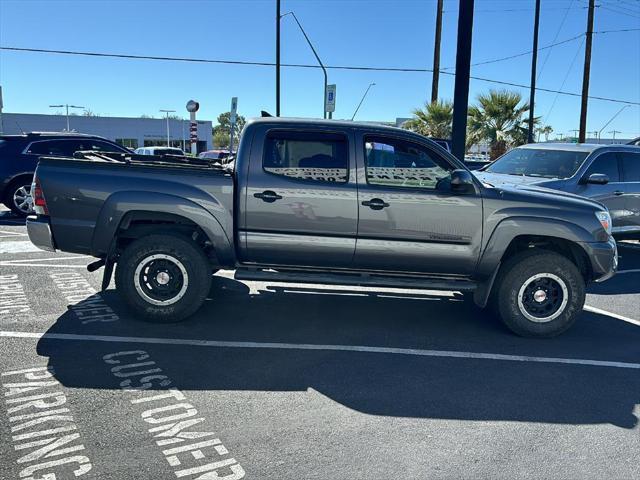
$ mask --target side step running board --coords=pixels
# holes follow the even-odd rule
[[[238,268],[235,273],[234,278],[238,280],[253,281],[267,281],[285,283],[302,283],[336,285],[359,286],[394,288],[403,288],[468,292],[474,291],[477,287],[477,283],[467,280],[454,280],[439,278],[417,277],[398,277],[375,274],[347,274],[327,272],[309,273],[305,272],[264,270]]]

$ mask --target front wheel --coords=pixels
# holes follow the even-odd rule
[[[505,263],[498,279],[495,301],[500,318],[509,329],[520,336],[548,338],[558,335],[570,328],[583,308],[585,300],[585,281],[575,264],[563,256],[552,252],[525,252],[514,257]]]
[[[149,321],[160,323],[178,322],[195,313],[203,303],[210,289],[212,273],[210,263],[198,245],[189,239],[177,236],[159,234],[146,236],[136,240],[128,246],[118,260],[116,272],[116,288],[129,307],[138,315]]]

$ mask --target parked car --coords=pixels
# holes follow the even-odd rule
[[[134,150],[134,153],[140,155],[151,155],[162,156],[167,155],[182,156],[186,156],[182,149],[176,147],[156,146],[150,147],[141,147]]]
[[[620,239],[640,237],[640,147],[621,145],[574,144],[564,143],[525,144],[506,153],[477,175],[483,181],[496,186],[502,186],[506,184],[533,185],[575,194],[593,199],[605,205],[611,213],[613,225],[613,235]]]
[[[198,156],[198,158],[202,159],[217,160],[222,163],[225,159],[229,157],[230,154],[228,150],[222,149],[212,150],[201,152]]]
[[[640,137],[639,137],[637,138],[636,138],[627,143],[627,145],[629,145],[640,146]]]
[[[570,327],[583,307],[586,283],[611,278],[617,267],[617,246],[610,234],[610,215],[602,205],[591,200],[546,189],[510,187],[494,188],[480,182],[454,157],[425,137],[396,128],[349,122],[264,118],[248,122],[243,131],[233,173],[220,166],[150,164],[43,158],[36,171],[34,194],[36,214],[26,220],[30,239],[38,248],[92,255],[99,259],[88,267],[92,270],[105,266],[102,287],[107,288],[116,263],[116,289],[135,314],[156,322],[174,322],[190,316],[202,305],[210,290],[212,273],[219,269],[235,269],[235,279],[429,289],[465,292],[482,308],[490,302],[506,325],[520,335],[544,337],[556,335]]]
[[[45,155],[52,157],[70,157],[78,150],[89,150],[119,152],[128,152],[127,149],[109,140],[96,136],[73,133],[30,133],[22,135],[10,135],[0,136],[0,199],[14,214],[25,216],[32,212],[30,192],[33,175],[40,156]]]

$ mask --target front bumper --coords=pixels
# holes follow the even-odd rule
[[[589,257],[591,262],[591,267],[593,274],[593,280],[596,282],[602,282],[610,278],[616,273],[618,266],[618,256],[616,243],[614,239],[610,238],[608,242],[581,243]]]
[[[27,217],[26,223],[28,235],[31,242],[40,249],[48,251],[55,251],[55,245],[48,219],[46,218],[33,215]]]

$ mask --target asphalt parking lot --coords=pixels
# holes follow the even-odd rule
[[[551,340],[526,340],[510,334],[497,320],[450,293],[343,288],[233,281],[229,271],[217,274],[206,306],[184,324],[150,325],[131,318],[112,289],[98,295],[102,272],[88,273],[85,267],[91,258],[39,251],[29,243],[23,222],[2,211],[0,217],[0,380],[4,401],[0,408],[0,478],[206,479],[536,478],[640,478],[638,417],[640,413],[640,244],[620,244],[621,273],[606,283],[591,287],[581,319],[567,334]]]

